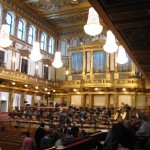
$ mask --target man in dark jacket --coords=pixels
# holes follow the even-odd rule
[[[46,133],[44,128],[45,124],[46,123],[41,123],[39,127],[35,132],[35,136],[34,136],[36,143],[37,147],[40,148],[40,144],[41,140],[45,135]]]

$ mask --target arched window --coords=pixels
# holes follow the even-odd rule
[[[67,53],[67,44],[66,40],[62,40],[60,43],[60,47],[61,53],[62,55],[66,55]]]
[[[14,20],[13,22],[14,18],[13,16],[9,11],[6,15],[6,23],[8,27],[9,33],[12,34],[13,32],[13,24]]]
[[[91,38],[90,37],[86,37],[83,42],[85,44],[90,42],[91,40]]]
[[[46,34],[44,33],[41,34],[40,46],[41,50],[46,50]]]
[[[34,39],[35,35],[35,28],[34,27],[30,25],[29,27],[28,34],[28,42],[29,44],[33,44]]]
[[[51,38],[49,38],[48,49],[48,53],[53,54],[54,54],[54,40],[51,36]]]
[[[24,34],[25,24],[23,20],[21,19],[20,18],[18,25],[17,37],[22,40],[24,40]]]
[[[71,42],[71,46],[74,47],[80,46],[79,45],[79,39],[77,38],[73,38]]]

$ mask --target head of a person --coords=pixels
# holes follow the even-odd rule
[[[44,128],[45,127],[45,123],[43,121],[40,125],[40,127]]]
[[[26,132],[25,134],[28,138],[29,137],[31,136],[30,132]]]

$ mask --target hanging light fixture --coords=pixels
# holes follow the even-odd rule
[[[63,64],[61,58],[61,53],[57,51],[56,53],[55,51],[55,55],[54,60],[52,64],[55,68],[59,68],[62,67]]]
[[[9,47],[10,46],[12,42],[9,37],[9,31],[7,26],[9,26],[7,24],[3,24],[1,27],[0,34],[0,46],[4,48]]]
[[[105,45],[103,47],[104,51],[109,52],[107,53],[112,53],[117,51],[118,47],[118,45],[116,43],[115,37],[113,33],[109,30],[108,32],[107,30],[107,37]]]
[[[33,45],[33,47],[30,55],[29,56],[31,60],[36,61],[40,60],[42,57],[40,53],[40,49],[39,42],[34,42]]]
[[[119,46],[118,53],[116,58],[116,62],[120,64],[124,64],[127,63],[128,59],[124,48],[121,46]]]
[[[98,13],[97,13],[93,7],[92,6],[89,10],[88,18],[87,23],[88,24],[84,25],[84,29],[85,33],[91,36],[95,36],[101,33],[103,28],[100,24],[99,17]]]

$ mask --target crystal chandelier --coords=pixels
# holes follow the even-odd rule
[[[101,33],[103,28],[100,24],[99,17],[98,13],[97,13],[93,7],[92,6],[89,10],[88,18],[87,23],[88,24],[84,25],[84,29],[85,33],[91,36],[95,36]]]
[[[52,64],[55,68],[59,68],[62,67],[63,64],[61,58],[61,53],[57,51],[56,53],[55,51],[55,55],[54,60]]]
[[[124,48],[121,46],[119,46],[118,53],[116,58],[116,62],[120,64],[124,64],[127,63],[128,59]]]
[[[0,46],[4,48],[9,47],[10,46],[12,42],[9,37],[9,31],[7,26],[9,26],[7,24],[3,24],[1,27],[0,34]]]
[[[108,32],[107,30],[107,37],[105,45],[103,46],[104,50],[105,51],[109,53],[112,53],[117,51],[118,47],[118,45],[116,43],[114,34],[109,30]]]
[[[40,49],[39,42],[34,42],[33,45],[33,47],[30,55],[29,56],[31,60],[36,61],[40,60],[42,57],[40,53]]]

